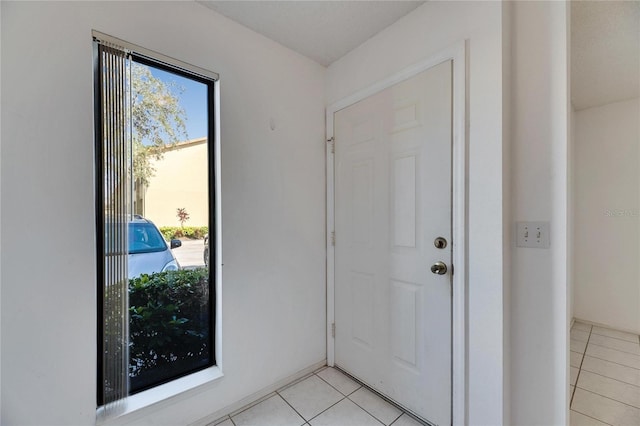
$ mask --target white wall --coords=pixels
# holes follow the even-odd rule
[[[511,158],[512,98],[512,92],[511,88],[512,82],[511,68],[512,54],[512,23],[513,8],[511,2],[503,2],[502,19],[503,32],[502,47],[502,70],[503,74],[502,83],[502,115],[503,135],[502,158],[502,177],[503,215],[502,219],[503,241],[503,322],[503,346],[504,350],[503,371],[503,418],[509,422],[511,418],[511,317],[512,313],[510,301],[511,297],[511,241],[513,232],[511,224],[512,211]]]
[[[550,221],[550,249],[516,248],[513,240],[511,295],[511,425],[568,425],[567,411],[568,374],[567,213],[569,109],[568,104],[568,21],[567,4],[563,2],[514,2],[512,29],[512,95],[511,160],[512,209],[513,221]]]
[[[442,49],[462,40],[469,39],[469,200],[469,295],[469,364],[468,385],[469,399],[468,414],[470,424],[496,425],[510,423],[504,418],[503,391],[505,376],[505,353],[503,329],[503,294],[505,243],[503,224],[503,177],[502,158],[503,154],[502,63],[502,5],[498,2],[428,2],[423,5],[330,66],[327,73],[327,99],[328,105],[426,58]]]
[[[574,311],[575,289],[575,210],[575,130],[576,112],[574,107],[570,104],[570,131],[568,155],[568,176],[569,180],[568,209],[568,239],[567,237],[569,262],[568,263],[568,295],[569,293],[568,321],[571,322],[575,317]]]
[[[2,274],[2,264],[1,260],[2,256],[2,248],[1,239],[2,231],[0,225],[0,384],[2,383],[2,282],[1,278]],[[0,54],[0,99],[2,99],[2,85],[1,83],[2,57]],[[2,418],[2,386],[0,385],[0,423]],[[2,129],[2,102],[0,102],[0,129]],[[2,134],[0,131],[0,159],[1,159],[2,145]],[[2,210],[2,200],[0,196],[0,222],[1,224]],[[2,21],[2,7],[0,7],[0,25]],[[0,53],[2,48],[2,38],[0,35]],[[1,171],[0,173],[0,190],[2,187]],[[0,161],[0,172],[1,170],[1,160]]]
[[[575,233],[574,238],[575,254],[574,317],[640,334],[640,276],[638,268],[640,261],[640,170],[640,99],[635,99],[577,111],[575,115]]]
[[[222,158],[224,274],[223,291],[223,360],[225,377],[176,400],[171,406],[156,406],[134,418],[138,423],[186,425],[325,358],[324,141],[324,68],[193,2],[105,2],[1,2],[2,72],[1,222],[2,342],[2,424],[91,424],[95,421],[96,355],[96,270],[94,225],[92,62],[91,28],[220,73],[222,101]],[[277,129],[269,129],[272,117]]]

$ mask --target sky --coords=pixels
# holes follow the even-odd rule
[[[186,127],[188,139],[195,139],[207,136],[207,102],[206,98],[207,92],[207,86],[202,83],[168,72],[153,67],[149,67],[153,76],[163,81],[174,81],[186,90],[179,96],[181,105],[184,109],[186,113]]]

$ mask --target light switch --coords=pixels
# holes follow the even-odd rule
[[[550,245],[549,222],[517,222],[516,227],[516,247],[539,248],[547,249]]]

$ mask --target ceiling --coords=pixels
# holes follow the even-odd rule
[[[577,110],[633,98],[640,96],[640,1],[574,1],[571,5],[571,81],[572,103]]]
[[[310,58],[323,65],[327,66],[416,8],[425,1],[250,1],[222,1],[196,0],[201,4],[301,54]]]
[[[366,0],[350,1],[319,1],[309,0],[287,1],[227,1],[195,0],[199,3],[325,66],[329,65],[425,2],[423,1],[370,1]],[[640,1],[571,1],[571,83],[572,103],[577,110],[633,98],[640,96]]]

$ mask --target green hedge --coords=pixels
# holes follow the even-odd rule
[[[129,374],[133,391],[182,374],[200,364],[206,364],[210,356],[210,340],[209,335],[211,323],[209,301],[209,271],[205,267],[192,270],[184,270],[155,273],[150,275],[144,274],[129,281],[129,334],[130,338],[129,349]]]
[[[159,227],[160,231],[163,235],[166,240],[169,241],[172,239],[188,238],[193,239],[202,239],[208,232],[208,226],[203,226],[201,227]]]

